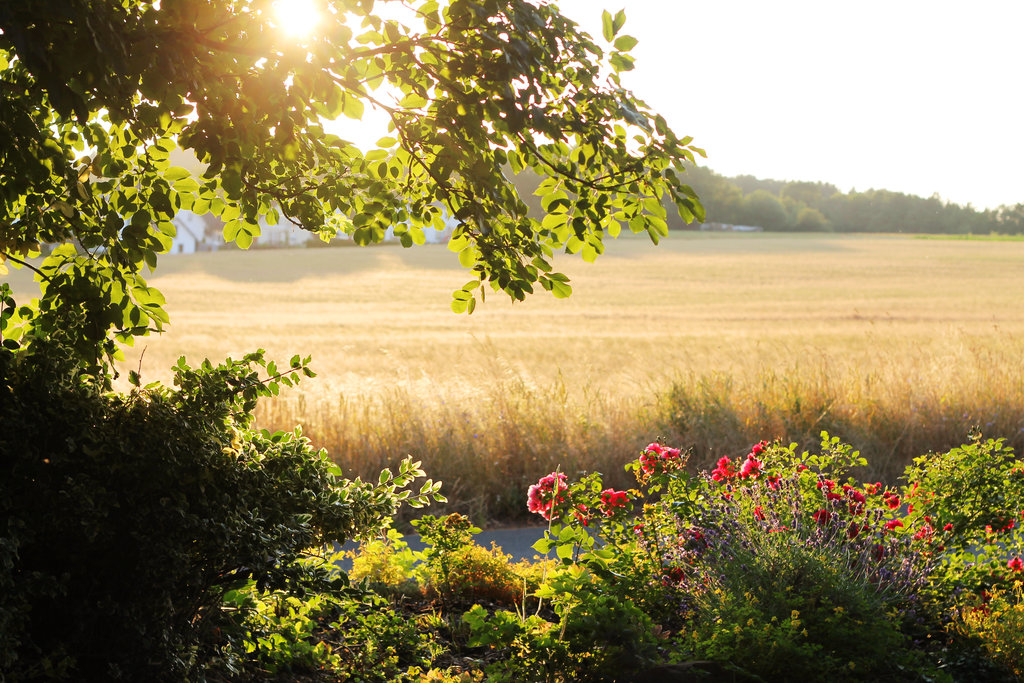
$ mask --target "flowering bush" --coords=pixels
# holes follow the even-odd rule
[[[473,523],[458,515],[423,518],[417,525],[429,547],[421,555],[422,567],[397,571],[423,581],[425,599],[440,599],[441,615],[419,618],[431,631],[388,659],[392,667],[408,662],[409,681],[425,666],[445,666],[444,677],[483,675],[488,680],[545,681],[590,680],[663,680],[681,673],[710,680],[909,681],[1018,681],[1024,656],[1024,608],[1021,601],[1024,555],[1020,534],[1024,464],[998,441],[980,441],[917,460],[898,485],[861,480],[865,460],[839,440],[824,435],[819,453],[798,452],[795,447],[761,442],[743,454],[722,456],[706,471],[687,470],[685,453],[658,443],[649,444],[628,467],[638,486],[623,491],[605,486],[598,472],[573,479],[556,470],[529,487],[527,506],[549,523],[535,550],[555,557],[530,568],[509,564],[505,555],[472,546]],[[347,661],[296,639],[290,647],[292,661]],[[471,600],[481,600],[456,620],[450,610]],[[396,549],[384,565],[410,555]],[[420,644],[430,648],[432,660],[426,663]]]
[[[795,447],[760,442],[741,458],[721,457],[709,472],[689,473],[681,452],[653,442],[627,468],[634,472],[640,489],[624,492],[602,489],[599,474],[574,482],[548,475],[530,490],[553,493],[541,499],[551,505],[530,505],[551,522],[547,537],[535,546],[541,553],[554,549],[567,570],[586,569],[587,592],[631,598],[660,628],[675,630],[677,657],[729,661],[761,677],[891,678],[896,665],[904,678],[934,673],[955,642],[944,626],[954,602],[949,586],[979,587],[1001,585],[1024,572],[1013,511],[1021,511],[1019,494],[1006,490],[1023,470],[999,442],[964,446],[948,454],[918,460],[901,487],[859,481],[851,475],[867,463],[852,449],[825,434],[819,454],[797,453]],[[984,457],[995,454],[1002,476],[967,471],[977,488],[950,502],[952,463],[982,470]],[[558,613],[572,613],[572,592],[557,573],[538,594],[549,599]],[[987,501],[968,504],[962,498],[981,494]],[[976,556],[965,553],[972,542],[981,550]],[[636,508],[638,515],[620,514]]]

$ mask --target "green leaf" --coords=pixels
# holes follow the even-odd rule
[[[363,118],[365,107],[364,103],[359,98],[349,95],[345,95],[342,111],[346,117],[357,120],[361,120]]]
[[[478,253],[476,247],[470,246],[461,251],[458,256],[459,261],[462,266],[466,268],[472,267],[477,261]]]
[[[193,193],[199,191],[199,183],[194,178],[189,177],[174,181],[173,187],[176,191],[184,193]]]
[[[544,537],[535,542],[531,547],[541,555],[547,555],[555,545],[555,541],[550,538]]]
[[[226,222],[223,227],[223,237],[226,242],[232,242],[236,240],[242,225],[242,222],[238,220],[232,220]]]
[[[572,290],[571,286],[566,283],[553,280],[551,280],[551,290],[553,295],[557,298],[567,298],[571,296]]]
[[[181,167],[174,166],[169,168],[161,175],[169,182],[174,182],[182,180],[191,176],[190,172],[186,169]]]
[[[603,36],[606,41],[610,42],[615,38],[614,20],[611,14],[606,10],[602,12],[602,28]]]
[[[624,25],[626,21],[626,17],[624,9],[621,9],[615,16],[613,23],[613,33],[616,34],[619,32]]]
[[[632,49],[640,42],[635,38],[631,36],[625,35],[617,38],[614,43],[615,49],[622,51],[628,51]]]

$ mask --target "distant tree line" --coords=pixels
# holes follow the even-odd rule
[[[799,181],[762,180],[749,175],[723,177],[704,167],[692,167],[687,170],[686,181],[698,194],[706,210],[706,221],[712,223],[759,226],[770,231],[807,231],[975,234],[1024,234],[1024,203],[1001,206],[993,210],[981,210],[944,201],[936,195],[928,198],[885,190],[842,193],[831,183]],[[678,222],[674,228],[696,228],[695,224],[685,226]]]

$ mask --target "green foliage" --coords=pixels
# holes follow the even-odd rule
[[[241,640],[239,650],[245,654],[232,664],[236,672],[306,675],[329,671],[333,679],[388,682],[399,680],[420,680],[413,676],[406,676],[410,669],[429,667],[431,658],[428,633],[423,633],[416,622],[405,618],[379,597],[368,595],[361,598],[314,595],[303,597],[278,593],[260,593],[250,586],[231,597],[244,609],[245,618],[236,630]]]
[[[916,459],[906,470],[903,498],[914,507],[913,519],[934,528],[949,526],[950,536],[938,553],[941,560],[934,577],[934,599],[946,608],[952,607],[949,600],[960,591],[977,592],[1006,583],[1007,558],[1024,555],[1024,462],[1000,439],[981,440],[980,435],[974,435],[971,442],[942,454],[930,454]]]
[[[214,367],[209,362],[194,370],[180,362],[175,369],[177,390],[154,384],[126,395],[104,392],[101,381],[81,371],[73,349],[39,341],[23,352],[0,351],[0,508],[5,523],[0,540],[0,619],[4,624],[0,665],[10,678],[78,678],[179,679],[220,655],[219,630],[227,618],[224,594],[250,582],[259,590],[276,590],[300,596],[309,590],[343,590],[346,582],[329,563],[303,562],[304,551],[373,531],[387,523],[401,500],[420,505],[437,490],[430,481],[414,496],[406,487],[423,472],[407,460],[396,477],[386,473],[379,485],[344,480],[323,451],[314,449],[299,431],[272,434],[251,429],[251,411],[258,396],[270,394],[273,382],[295,381],[307,368],[298,358],[281,374],[258,353]],[[273,373],[261,380],[256,370]]]
[[[504,553],[495,545],[488,549],[472,543],[453,551],[446,561],[446,574],[428,574],[429,585],[439,592],[444,591],[450,600],[467,602],[488,601],[505,605],[522,605],[525,596],[526,582],[518,576],[513,567],[510,556]]]
[[[388,528],[385,538],[362,541],[358,551],[352,552],[352,568],[349,572],[350,579],[358,581],[366,578],[374,589],[385,594],[419,591],[416,581],[417,576],[416,565],[426,559],[424,554],[410,550],[395,528]]]
[[[621,86],[619,73],[631,69],[634,38],[618,34],[626,18],[620,11],[604,29],[611,48],[602,48],[550,5],[482,0],[405,0],[382,3],[397,11],[376,12],[373,3],[323,2],[317,32],[301,39],[282,32],[265,0],[160,3],[146,0],[53,3],[31,0],[13,5],[0,14],[0,119],[6,122],[0,147],[0,172],[9,181],[0,200],[0,260],[22,265],[46,244],[57,246],[37,270],[43,295],[23,316],[24,328],[7,328],[6,337],[32,330],[54,334],[50,312],[74,309],[83,319],[73,331],[83,351],[102,341],[106,354],[167,322],[163,299],[141,276],[171,245],[174,215],[183,208],[222,219],[225,239],[246,249],[264,221],[288,218],[328,240],[342,230],[358,244],[378,243],[392,226],[405,247],[424,242],[423,230],[443,225],[445,214],[458,221],[449,245],[474,279],[519,300],[539,287],[564,297],[571,291],[564,275],[551,271],[554,252],[562,249],[592,260],[623,226],[657,240],[667,233],[665,199],[688,221],[702,218],[704,210],[680,174],[701,152]],[[390,133],[367,151],[325,130],[323,120],[363,117],[367,105],[387,114]],[[537,188],[545,215],[533,219],[506,173],[531,169],[545,178]],[[471,312],[477,295],[469,285],[456,291],[452,308]],[[198,177],[171,160],[181,150],[194,155],[205,169]]]
[[[1019,680],[1024,674],[1024,594],[1021,581],[1016,581],[1007,589],[996,589],[982,596],[972,595],[957,611],[956,617],[951,627],[957,634],[967,639],[976,647],[987,653],[989,658]]]

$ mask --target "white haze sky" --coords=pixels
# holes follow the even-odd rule
[[[563,13],[601,42],[601,11],[625,9],[627,21],[621,32],[638,38],[636,70],[624,76],[624,84],[666,118],[678,135],[691,135],[708,152],[707,166],[724,175],[749,174],[764,178],[831,181],[842,191],[882,188],[925,196],[938,193],[943,199],[980,208],[1024,202],[1024,0],[927,1],[911,0],[860,0],[854,3],[825,0],[704,0],[683,2],[666,0],[613,0],[555,0]]]

